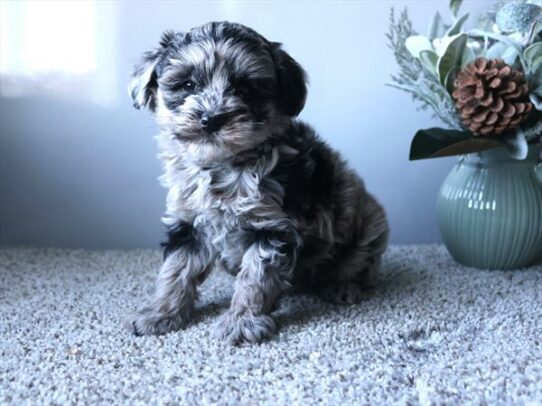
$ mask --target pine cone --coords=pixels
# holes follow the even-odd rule
[[[533,107],[528,98],[528,86],[521,71],[515,70],[500,59],[491,59],[479,58],[459,72],[454,84],[455,88],[452,94],[461,118],[465,126],[475,135],[498,135],[514,128],[527,118]]]

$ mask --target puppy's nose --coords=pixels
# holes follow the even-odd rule
[[[219,130],[223,126],[227,119],[227,115],[225,114],[210,115],[205,113],[201,116],[200,123],[201,127],[208,133],[212,133]]]

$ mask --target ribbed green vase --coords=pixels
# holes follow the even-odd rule
[[[526,160],[519,161],[511,158],[504,149],[496,149],[468,155],[461,158],[444,181],[438,196],[437,205],[438,224],[444,243],[455,260],[462,264],[483,269],[517,269],[542,261],[542,168],[540,162],[540,146],[529,148],[529,154]]]

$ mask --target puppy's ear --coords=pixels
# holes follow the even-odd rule
[[[129,85],[129,93],[133,101],[134,107],[138,109],[142,107],[147,107],[154,112],[156,105],[156,94],[158,87],[157,79],[163,69],[168,51],[175,41],[181,38],[183,34],[175,33],[172,31],[167,31],[161,36],[160,45],[158,49],[144,53],[140,62],[135,67],[132,76],[132,80]]]
[[[292,117],[298,115],[304,107],[307,93],[306,81],[307,81],[306,73],[294,59],[282,49],[280,43],[271,43],[271,53],[275,63],[280,94],[278,99],[279,107],[285,114]]]

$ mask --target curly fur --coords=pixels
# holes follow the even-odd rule
[[[277,330],[271,313],[281,295],[292,288],[320,292],[324,298],[341,303],[353,303],[359,301],[361,289],[373,280],[388,242],[388,226],[384,210],[365,189],[362,181],[328,145],[307,125],[295,119],[304,106],[306,94],[306,76],[302,68],[276,43],[270,42],[252,30],[239,24],[222,22],[207,24],[184,33],[165,32],[158,49],[145,54],[135,71],[130,91],[135,107],[146,106],[153,112],[161,130],[157,138],[164,170],[161,182],[168,189],[166,213],[162,219],[169,229],[164,262],[159,273],[155,298],[150,304],[131,317],[130,326],[135,334],[162,334],[182,328],[189,322],[197,295],[197,287],[214,268],[221,268],[237,276],[230,308],[217,322],[217,337],[233,344],[263,341]]]

